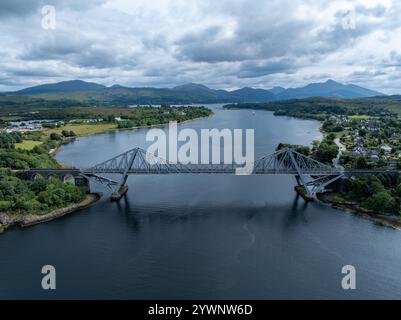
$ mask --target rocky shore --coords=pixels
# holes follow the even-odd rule
[[[376,223],[386,226],[392,227],[396,229],[401,230],[401,218],[395,215],[386,214],[386,213],[377,212],[360,207],[357,203],[351,202],[340,202],[334,198],[331,193],[325,193],[317,195],[319,200],[324,203],[329,204],[333,207],[344,211],[353,213],[368,219]]]
[[[72,204],[64,208],[58,209],[46,214],[40,215],[29,214],[25,215],[21,214],[14,214],[0,213],[0,234],[9,228],[14,227],[27,227],[41,223],[47,222],[64,216],[66,215],[80,210],[86,208],[95,203],[100,199],[101,195],[96,193],[88,194],[86,198],[81,202],[77,204]]]

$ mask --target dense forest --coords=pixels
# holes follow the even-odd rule
[[[15,144],[20,142],[25,137],[20,133],[3,133],[0,133],[0,168],[0,188],[0,212],[25,213],[33,213],[37,214],[44,213],[57,208],[63,207],[71,203],[75,203],[81,201],[85,198],[85,193],[82,189],[71,184],[65,184],[58,179],[54,178],[47,180],[39,176],[33,181],[26,181],[18,178],[11,169],[17,170],[33,168],[57,168],[61,166],[49,155],[49,150],[56,147],[57,143],[54,136],[32,150],[21,150],[15,148]]]
[[[23,109],[26,110],[30,108],[51,108],[55,107],[60,108],[78,107],[91,106],[87,103],[85,104],[74,100],[68,99],[60,99],[50,100],[41,98],[22,95],[0,95],[0,109],[3,110]]]
[[[392,214],[400,216],[401,214],[401,180],[399,176],[387,174],[381,174],[377,176],[369,175],[360,176],[350,180],[350,191],[348,192],[334,194],[334,198],[337,202],[342,203],[345,201],[356,203],[361,207],[378,212]]]
[[[183,106],[179,107],[171,107],[167,105],[159,107],[146,106],[128,107],[123,107],[119,106],[111,107],[77,106],[73,104],[67,107],[62,105],[55,105],[51,107],[46,107],[40,104],[36,107],[29,105],[19,105],[18,107],[10,106],[1,106],[1,98],[0,100],[0,125],[6,126],[7,121],[49,120],[57,120],[66,122],[78,119],[100,119],[107,122],[113,121],[117,117],[124,119],[133,121],[136,126],[141,125],[146,126],[148,122],[152,124],[159,123],[167,123],[173,120],[180,122],[200,117],[208,116],[212,114],[210,110],[204,107],[197,107],[193,106],[187,107]]]
[[[63,182],[56,178],[51,178],[47,180],[40,176],[36,177],[35,181],[27,181],[19,179],[14,173],[9,170],[4,169],[0,169],[0,212],[11,212],[12,214],[27,213],[32,213],[37,214],[46,213],[50,210],[60,208],[72,203],[76,203],[82,201],[85,197],[85,191],[78,187],[72,184]]]
[[[210,110],[204,107],[175,107],[163,106],[159,108],[149,107],[144,107],[136,108],[130,113],[121,115],[121,118],[123,121],[118,122],[118,128],[128,128],[144,126],[148,126],[166,123],[173,121],[182,122],[198,118],[210,116],[212,113]]]

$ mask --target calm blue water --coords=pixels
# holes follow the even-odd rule
[[[166,176],[132,176],[129,180],[130,191],[120,203],[110,203],[106,191],[95,185],[106,196],[92,207],[58,220],[23,230],[12,230],[0,236],[0,298],[122,298],[127,299],[224,298],[228,299],[337,298],[399,298],[401,294],[401,232],[317,203],[306,204],[294,194],[294,177],[265,176],[170,175]],[[277,117],[268,112],[239,110],[225,111],[214,105],[216,114],[211,118],[185,124],[180,128],[254,128],[257,158],[271,153],[279,142],[307,144],[320,137],[317,122]],[[145,130],[134,130],[99,135],[83,138],[62,148],[56,159],[85,168],[137,146],[145,147]],[[57,272],[57,290],[50,292],[41,290],[41,267],[46,264],[55,265]],[[344,291],[341,287],[341,267],[350,264],[357,269],[357,291]]]

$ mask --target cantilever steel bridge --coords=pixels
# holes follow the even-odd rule
[[[140,148],[135,148],[106,161],[87,169],[82,170],[81,174],[88,179],[102,184],[112,190],[115,200],[119,199],[128,190],[126,183],[129,175],[134,174],[235,174],[241,166],[234,164],[188,164],[172,163],[164,159],[155,156]],[[278,151],[254,162],[249,174],[260,175],[294,175],[299,186],[303,186],[307,197],[313,198],[319,192],[323,191],[325,187],[344,176],[345,171],[335,168],[326,165],[291,149],[286,148]],[[115,181],[109,178],[104,176],[109,174],[120,175],[119,181]]]

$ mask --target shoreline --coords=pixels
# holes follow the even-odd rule
[[[0,212],[0,235],[9,229],[16,227],[25,228],[39,224],[48,222],[62,217],[89,207],[99,201],[102,196],[98,193],[89,193],[83,201],[77,204],[71,204],[66,207],[54,210],[43,215],[36,215],[32,214],[24,215],[18,215],[13,216],[9,214]],[[148,128],[159,127],[168,125],[168,123],[162,123],[149,126],[145,126],[129,128],[116,128],[105,130],[100,132],[72,137],[60,142],[57,147],[49,151],[49,155],[55,158],[62,146],[74,142],[78,138],[119,131],[144,129]],[[182,124],[198,120],[205,119],[212,117],[215,114],[213,113],[208,116],[196,118],[177,123]],[[70,167],[70,165],[61,163],[54,159],[64,168]]]
[[[401,230],[401,219],[394,215],[388,215],[370,210],[360,207],[356,204],[352,203],[339,203],[330,198],[330,193],[322,193],[317,195],[317,200],[322,204],[330,206],[333,208],[340,210],[345,213],[349,213],[357,215],[371,221],[379,224],[383,226],[391,227],[397,230]],[[320,125],[317,129],[318,132],[322,134],[324,140],[327,134],[323,129],[323,122],[320,120],[293,116],[283,115],[273,115],[276,116],[284,116],[297,119],[310,120],[314,120],[319,121]],[[243,108],[227,108],[228,110],[232,109],[237,110],[243,110]],[[339,155],[342,151],[339,145]],[[264,109],[250,109],[253,110],[262,110]],[[268,110],[263,111],[273,112]],[[343,145],[345,149],[347,148]]]
[[[363,208],[359,206],[355,203],[348,202],[340,203],[334,200],[331,193],[318,194],[317,198],[320,203],[331,206],[331,207],[342,211],[346,213],[350,213],[364,218],[371,221],[379,224],[383,226],[391,227],[401,231],[401,219],[394,215],[389,215]]]
[[[394,215],[388,215],[378,212],[363,208],[354,203],[344,202],[346,203],[340,203],[331,198],[331,193],[322,193],[317,195],[317,200],[323,204],[342,211],[342,212],[357,215],[363,218],[372,222],[377,223],[383,226],[390,227],[401,231],[401,218],[398,218]],[[337,157],[332,161],[338,160],[342,153],[347,148],[339,140],[339,138],[335,138],[338,139],[339,145],[336,141],[336,144],[339,148],[339,153]],[[317,130],[325,137],[327,133],[323,129],[323,124]],[[344,149],[341,149],[340,145],[342,145]],[[334,165],[336,166],[340,166],[338,163]]]
[[[98,193],[89,193],[84,200],[77,204],[71,204],[66,207],[54,210],[46,214],[40,215],[31,214],[25,215],[18,215],[14,216],[6,213],[0,213],[0,234],[4,233],[7,230],[15,227],[26,228],[34,225],[51,221],[81,210],[89,207],[99,201],[102,196]]]
[[[167,126],[169,122],[166,123],[156,124],[148,126],[143,126],[128,128],[113,128],[102,131],[101,131],[94,133],[84,134],[73,137],[66,141],[61,141],[56,148],[49,151],[49,154],[53,157],[55,157],[59,151],[62,146],[73,142],[80,138],[84,137],[88,137],[102,134],[122,131],[135,130],[151,128]],[[211,118],[214,114],[213,111],[209,116],[199,117],[187,120],[180,122],[177,123],[178,125],[188,123],[199,120]],[[68,164],[64,164],[60,163],[56,160],[60,165],[67,165],[68,167]]]
[[[393,215],[388,215],[370,210],[360,207],[356,204],[352,203],[340,203],[332,199],[330,193],[322,193],[317,195],[317,200],[323,204],[342,211],[342,212],[357,215],[365,219],[379,224],[383,226],[390,227],[401,231],[401,219]],[[339,148],[339,153],[337,157],[332,161],[339,160],[339,157],[346,148],[339,140],[339,142],[344,148],[342,151],[340,145],[336,143]],[[318,121],[322,124],[318,127],[318,131],[322,134],[324,139],[327,134],[323,129],[322,121]],[[338,164],[332,163],[336,166],[340,166]],[[294,118],[301,119],[296,117]]]

